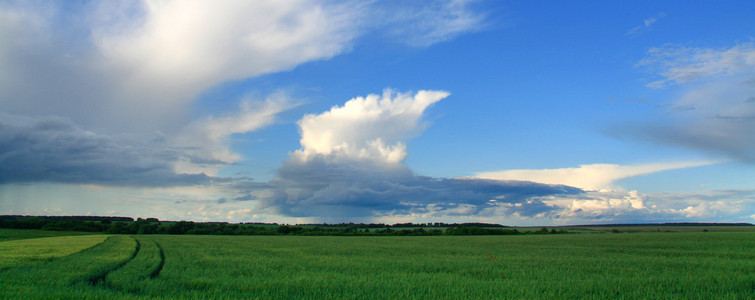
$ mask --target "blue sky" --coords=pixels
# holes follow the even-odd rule
[[[219,5],[206,1],[112,1],[74,3],[10,1],[0,3],[0,214],[122,215],[177,220],[251,222],[489,222],[517,225],[691,221],[752,222],[755,215],[755,65],[754,4],[748,1],[585,1],[569,2],[535,1],[326,1],[229,1]]]

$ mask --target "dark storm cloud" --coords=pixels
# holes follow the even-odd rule
[[[67,119],[55,117],[22,117],[3,114],[0,120],[0,183],[25,182],[89,183],[111,185],[153,186],[186,185],[207,183],[212,179],[204,174],[175,174],[171,164],[181,157],[181,153],[154,141],[137,146],[120,143],[109,136],[88,131]]]
[[[410,211],[426,211],[430,210],[454,214],[473,215],[490,206],[504,203],[513,204],[511,212],[516,212],[524,216],[535,215],[555,209],[541,202],[536,198],[551,195],[579,194],[584,192],[579,188],[557,185],[551,185],[522,181],[500,181],[496,180],[436,178],[416,175],[409,169],[401,164],[389,167],[355,162],[335,162],[321,156],[306,162],[287,161],[279,170],[279,176],[268,184],[245,187],[248,192],[257,194],[263,206],[285,215],[300,217],[314,216],[323,217],[365,217],[383,213],[406,213]]]

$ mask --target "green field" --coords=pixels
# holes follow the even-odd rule
[[[717,298],[740,299],[755,297],[755,232],[659,232],[499,236],[346,237],[270,236],[128,235],[68,237],[72,239],[90,238],[88,247],[60,237],[30,239],[0,242],[0,253],[6,256],[17,255],[52,245],[71,246],[46,259],[8,264],[0,269],[0,298],[136,298],[174,299],[179,298],[345,299],[368,298],[390,299],[403,298],[447,299],[530,298],[685,298],[706,299]]]
[[[28,240],[13,240],[0,243],[0,270],[10,268],[16,266],[20,266],[46,262],[81,251],[87,248],[96,246],[104,241],[107,236],[101,235],[84,235],[82,236],[64,236],[32,239]]]
[[[66,231],[51,231],[37,230],[15,229],[0,228],[0,242],[12,240],[26,239],[35,238],[48,237],[69,236],[88,235],[92,235],[93,233],[86,232]]]

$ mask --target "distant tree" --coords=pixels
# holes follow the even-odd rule
[[[106,231],[107,233],[116,234],[127,233],[125,227],[126,229],[126,224],[123,222],[116,222],[112,224],[111,225]]]
[[[289,226],[285,225],[282,225],[277,228],[277,232],[281,234],[289,234],[291,231]]]
[[[172,234],[184,234],[195,227],[195,225],[193,222],[183,221],[179,221],[181,222],[176,222],[171,224],[168,228],[167,233]]]
[[[139,226],[138,233],[141,234],[156,234],[158,229],[158,225],[156,224],[146,224]]]

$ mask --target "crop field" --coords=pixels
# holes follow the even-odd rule
[[[37,230],[15,229],[0,228],[0,242],[12,240],[46,237],[68,236],[89,235],[94,233],[83,232],[69,231],[51,231]]]
[[[72,245],[43,261],[17,261],[0,267],[0,298],[46,298],[95,299],[130,298],[134,299],[217,298],[310,299],[403,298],[448,299],[477,298],[694,298],[699,299],[722,298],[738,299],[755,297],[755,232],[662,232],[498,236],[336,237],[316,236],[95,235],[72,237],[47,237],[0,242],[0,254],[22,256],[31,249],[40,249],[54,245]]]
[[[84,235],[80,236],[63,236],[40,239],[20,240],[13,240],[0,243],[0,270],[19,265],[28,265],[50,261],[56,258],[66,256],[81,251],[86,248],[91,247],[103,242],[107,236],[101,235]]]

